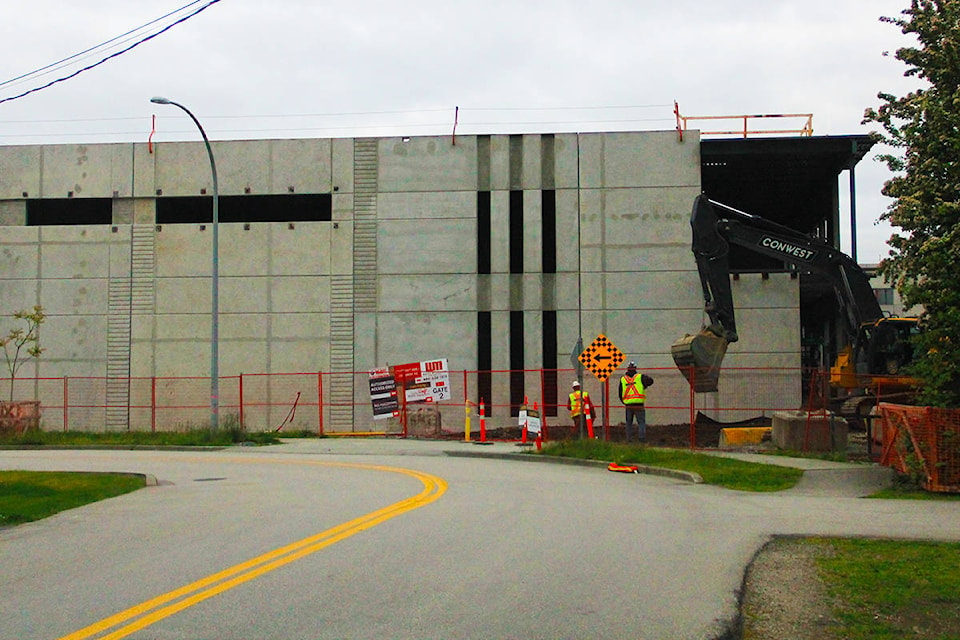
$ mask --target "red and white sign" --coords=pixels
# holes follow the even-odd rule
[[[406,403],[426,402],[438,402],[451,398],[448,366],[446,358],[442,359],[392,366],[395,380],[404,386]]]

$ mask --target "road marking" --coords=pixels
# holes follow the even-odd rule
[[[99,640],[118,640],[203,601],[327,547],[388,520],[431,503],[444,494],[448,485],[443,479],[423,472],[400,468],[375,465],[317,462],[318,465],[384,471],[399,473],[415,478],[423,483],[424,489],[416,495],[336,526],[322,532],[264,554],[134,606],[63,637],[59,640],[85,640],[125,623],[132,621],[104,636],[99,636]]]

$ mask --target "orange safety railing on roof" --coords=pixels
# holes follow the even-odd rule
[[[688,130],[690,121],[728,121],[741,124],[737,129],[711,130],[700,130],[701,135],[734,135],[746,138],[752,135],[794,135],[809,137],[813,135],[812,114],[765,114],[718,116],[682,116],[678,105],[675,101],[674,106],[677,130],[682,142],[684,131]],[[800,128],[778,129],[765,129],[759,128],[751,129],[751,122],[758,119],[780,119],[788,118],[795,119],[803,119],[803,123]]]

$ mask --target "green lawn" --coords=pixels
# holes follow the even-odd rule
[[[543,455],[599,460],[627,464],[637,464],[681,470],[699,474],[706,483],[736,490],[766,492],[783,490],[793,487],[802,476],[802,470],[788,467],[761,464],[681,450],[637,446],[588,439],[557,442],[546,445],[542,450]]]
[[[850,640],[899,640],[905,638],[936,640],[960,640],[960,544],[931,542],[866,539],[812,539],[812,543],[830,546],[830,550],[817,559],[818,569],[835,603],[834,615],[842,627],[838,636]]]
[[[0,471],[0,527],[38,520],[62,511],[133,491],[145,486],[145,479],[141,476],[126,474],[21,471]]]

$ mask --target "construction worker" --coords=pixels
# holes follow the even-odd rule
[[[630,361],[627,366],[626,374],[621,378],[619,388],[619,399],[625,407],[625,437],[627,442],[631,442],[631,424],[636,421],[638,442],[644,442],[646,429],[645,410],[645,389],[653,384],[653,378],[645,374],[638,375],[636,362]]]
[[[579,380],[574,380],[571,385],[572,390],[568,397],[567,408],[573,421],[574,427],[578,429],[580,435],[582,438],[587,412],[590,411],[591,419],[594,415],[594,408],[588,392],[582,390],[580,384]]]

